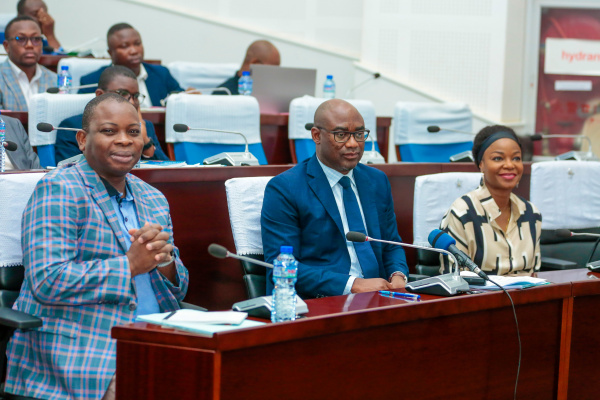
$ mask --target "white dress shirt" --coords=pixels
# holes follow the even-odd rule
[[[343,174],[323,164],[317,156],[317,159],[323,170],[331,187],[342,222],[344,231],[344,235],[348,233],[349,229],[343,200],[343,189],[339,181],[343,176],[347,176],[350,180],[352,189],[354,192],[358,203],[366,233],[368,234],[363,211],[356,185],[353,176],[353,169],[346,175]],[[351,289],[356,278],[363,278],[363,274],[354,246],[353,242],[346,240],[347,247],[350,257],[351,262],[349,274],[350,275],[344,290],[343,294],[347,294],[351,293]]]
[[[16,76],[23,95],[26,101],[29,109],[30,99],[32,95],[39,93],[39,81],[42,75],[42,70],[38,64],[36,64],[36,71],[31,81],[30,82],[26,74],[26,73],[17,66],[9,59],[8,60],[9,64],[11,68]]]
[[[140,72],[137,78],[139,88],[139,92],[145,96],[143,103],[140,103],[140,108],[148,108],[152,107],[152,102],[150,98],[148,90],[145,82],[148,77],[148,74],[143,64],[140,64]]]

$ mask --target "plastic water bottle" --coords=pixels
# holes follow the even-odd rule
[[[296,294],[295,285],[297,278],[297,271],[298,267],[297,262],[293,255],[293,246],[281,246],[279,255],[274,261],[273,277],[274,281],[273,300],[273,305],[271,317],[272,322],[292,321],[296,319]]]
[[[0,172],[5,172],[6,154],[6,150],[3,144],[4,144],[5,140],[6,140],[5,131],[5,123],[0,115]]]
[[[69,71],[69,67],[67,66],[61,66],[61,70],[59,74],[58,75],[57,81],[57,85],[59,89],[59,93],[68,93],[69,89],[72,85],[72,77]]]
[[[335,83],[333,79],[333,75],[327,75],[323,88],[323,97],[327,99],[331,99],[335,98],[335,94],[336,88]]]
[[[238,91],[240,95],[250,95],[252,94],[253,86],[253,80],[251,76],[249,71],[243,71],[238,83]]]

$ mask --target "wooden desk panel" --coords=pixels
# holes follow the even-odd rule
[[[509,301],[503,293],[491,293],[445,298],[424,295],[424,302],[412,303],[383,297],[374,293],[311,300],[307,302],[311,311],[308,317],[297,321],[217,334],[210,338],[141,323],[112,328],[112,336],[117,339],[117,399],[137,398],[158,399],[167,396],[183,399],[201,398],[224,399],[254,399],[359,398],[363,399],[398,398],[399,393],[408,398],[428,399],[499,399],[512,398],[518,353],[514,321]],[[561,341],[562,304],[571,294],[571,284],[559,284],[522,291],[511,291],[518,313],[523,345],[523,358],[518,393],[524,400],[557,398]],[[165,368],[163,360],[178,360],[178,368]]]
[[[600,349],[595,345],[600,336],[600,273],[593,273],[586,269],[576,269],[574,270],[538,273],[538,275],[553,282],[561,282],[572,281],[572,315],[570,323],[570,346],[568,376],[568,399],[597,399],[600,392]]]

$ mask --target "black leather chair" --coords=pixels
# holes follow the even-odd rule
[[[15,310],[11,308],[18,296],[24,276],[24,270],[23,266],[15,266],[13,267],[4,267],[0,268],[0,378],[2,382],[0,393],[0,399],[11,400],[36,400],[30,397],[17,396],[4,393],[4,382],[6,374],[6,367],[7,363],[6,352],[7,345],[15,329],[27,329],[39,327],[43,324],[40,318]]]
[[[559,270],[579,268],[585,268],[588,260],[593,261],[600,260],[600,246],[595,246],[599,238],[586,236],[576,236],[565,238],[558,236],[555,231],[549,230],[550,231],[542,230],[541,241],[542,270]],[[599,228],[581,229],[572,229],[571,231],[577,233],[585,233],[600,234],[600,226]]]
[[[266,295],[266,268],[262,266],[254,264],[244,261],[240,261],[241,263],[244,274],[243,279],[246,287],[246,291],[249,299],[264,296]],[[245,255],[247,257],[261,261],[264,261],[264,255]]]

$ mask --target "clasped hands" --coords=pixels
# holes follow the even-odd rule
[[[391,282],[381,278],[369,278],[371,279],[356,278],[351,289],[351,293],[356,293],[369,292],[383,290],[400,289],[405,287],[406,283],[404,279],[400,275],[396,275],[392,277]]]
[[[150,271],[158,265],[172,260],[171,254],[173,250],[173,245],[169,243],[170,236],[168,232],[164,232],[162,226],[158,224],[151,224],[146,222],[144,226],[138,229],[132,229],[128,231],[131,236],[131,245],[126,254],[129,261],[132,278],[133,277]]]

